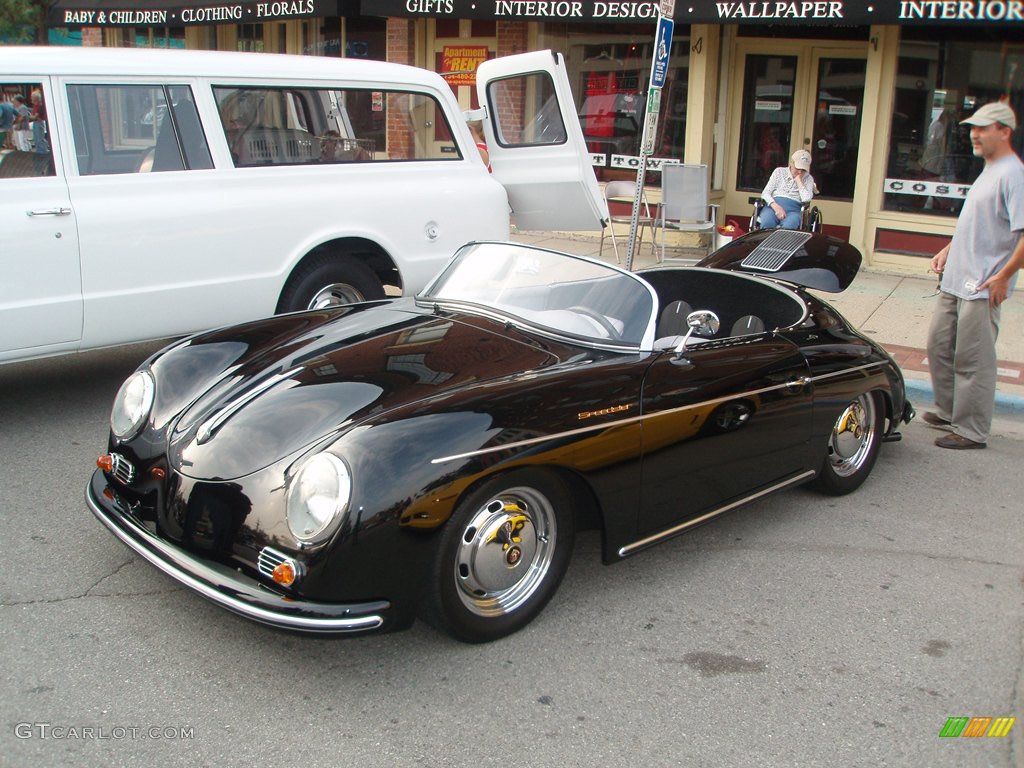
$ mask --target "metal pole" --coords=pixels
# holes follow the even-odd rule
[[[654,142],[661,102],[661,91],[666,79],[672,39],[673,25],[674,0],[661,0],[656,29],[649,89],[640,149],[640,155],[635,187],[629,235],[627,245],[626,269],[631,271],[639,222],[639,213],[645,182],[648,157],[653,150]]]

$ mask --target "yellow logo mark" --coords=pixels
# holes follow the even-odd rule
[[[585,420],[597,416],[602,416],[627,411],[633,407],[633,404],[629,403],[597,410],[580,412],[578,415],[578,420]]]

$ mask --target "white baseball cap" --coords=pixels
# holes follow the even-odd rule
[[[792,154],[791,158],[794,168],[801,170],[808,171],[810,170],[811,160],[811,156],[809,152],[805,150],[798,150]]]
[[[961,121],[961,124],[967,124],[982,127],[998,122],[1012,129],[1016,129],[1017,123],[1016,116],[1013,110],[1009,105],[1002,102],[993,102],[984,105],[977,110],[971,117]]]

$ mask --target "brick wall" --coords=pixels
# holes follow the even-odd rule
[[[525,52],[527,48],[528,36],[528,26],[526,22],[508,21],[498,20],[497,25],[497,56],[500,57]]]
[[[502,143],[517,144],[522,141],[522,133],[525,116],[525,82],[523,78],[514,78],[497,83],[496,102],[497,120]],[[527,22],[497,21],[497,57],[522,53],[527,50],[528,34]]]
[[[390,159],[408,159],[414,156],[415,139],[411,127],[407,121],[407,111],[404,106],[394,102],[403,97],[389,95],[387,106],[387,127],[386,150]],[[387,35],[387,60],[390,62],[411,65],[415,65],[415,28],[413,20],[392,17],[387,19],[386,29]]]

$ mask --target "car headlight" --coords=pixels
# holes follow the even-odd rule
[[[147,371],[137,371],[123,383],[115,399],[110,418],[111,431],[120,440],[128,439],[136,435],[150,414],[154,399],[155,387],[152,375]]]
[[[351,475],[344,461],[331,453],[318,453],[306,461],[290,480],[287,491],[286,514],[289,527],[295,537],[305,543],[318,543],[331,535],[347,512],[351,491]]]

